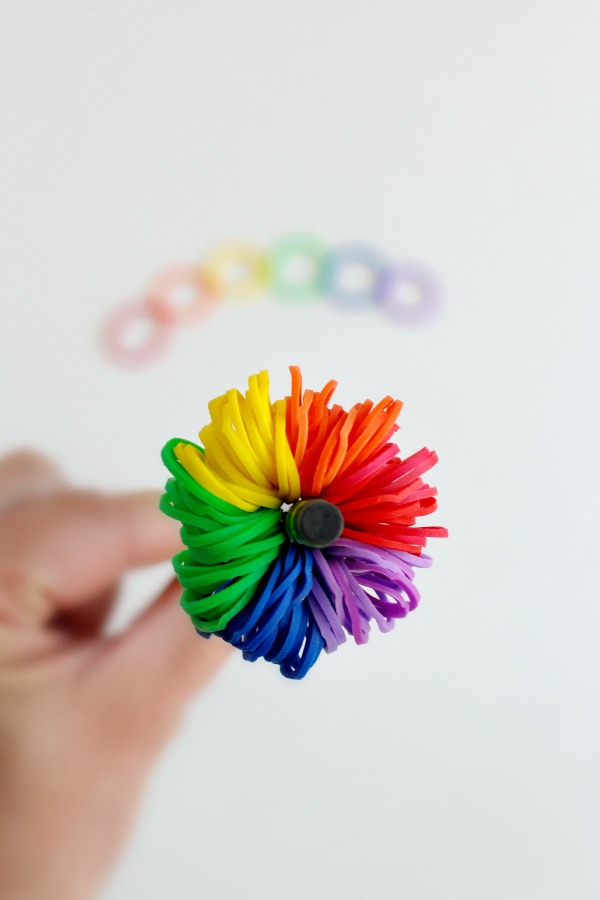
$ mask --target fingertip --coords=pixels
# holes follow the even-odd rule
[[[109,501],[122,520],[123,538],[126,542],[126,555],[133,565],[142,565],[160,561],[174,555],[183,548],[180,537],[180,523],[164,514],[160,509],[161,491],[148,490],[138,492],[111,496]]]
[[[159,508],[160,493],[155,491],[110,495],[84,490],[62,490],[51,496],[37,498],[25,504],[16,505],[0,517],[0,567],[20,589],[13,592],[16,606],[27,606],[29,595],[44,596],[44,615],[87,603],[112,586],[126,570],[167,560],[182,549],[178,523],[163,514]]]
[[[44,455],[32,449],[24,448],[12,452],[0,460],[0,513],[8,509],[28,500],[50,494],[63,489],[66,484],[66,479],[56,464]]]

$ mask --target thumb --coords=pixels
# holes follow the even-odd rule
[[[198,690],[209,681],[230,654],[232,648],[220,638],[203,639],[196,632],[189,618],[180,607],[181,587],[174,579],[151,606],[123,633],[108,639],[104,644],[94,667],[104,699],[125,728],[134,727],[138,733],[160,741],[164,740],[176,726],[185,705]]]

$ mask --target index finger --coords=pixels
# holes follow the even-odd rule
[[[160,492],[151,491],[119,495],[106,495],[90,491],[68,490],[12,509],[0,516],[0,591],[9,604],[34,613],[36,617],[48,618],[54,611],[71,608],[97,596],[116,582],[123,571],[167,559],[182,549],[177,524],[159,511]]]

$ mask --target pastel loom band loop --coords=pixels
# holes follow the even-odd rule
[[[385,271],[378,287],[376,299],[382,312],[397,325],[406,326],[417,326],[429,322],[439,314],[443,301],[441,285],[433,273],[424,267],[412,262],[395,263]],[[402,288],[407,289],[416,294],[416,301],[411,302],[402,297]]]
[[[367,244],[359,243],[347,243],[332,251],[325,261],[323,272],[323,291],[328,301],[338,308],[350,311],[365,309],[374,304],[379,291],[379,285],[388,261],[379,250]],[[350,269],[364,270],[365,284],[354,287],[345,283]]]
[[[300,681],[324,652],[332,653],[351,636],[358,645],[366,643],[374,625],[385,634],[419,605],[420,595],[415,583],[415,570],[431,566],[431,558],[422,552],[429,538],[448,536],[445,528],[415,525],[437,508],[436,491],[421,478],[437,461],[437,455],[425,448],[402,460],[397,445],[390,441],[402,403],[388,395],[376,404],[367,399],[346,412],[338,405],[329,406],[336,383],[331,380],[321,392],[303,391],[300,369],[292,367],[292,391],[285,400],[270,401],[268,372],[250,377],[246,396],[232,389],[208,403],[212,421],[199,432],[205,447],[175,438],[166,444],[161,455],[171,474],[160,502],[162,512],[181,523],[180,535],[185,548],[173,558],[173,568],[184,590],[181,605],[202,637],[217,636],[239,649],[247,662],[263,659],[278,666],[283,677]]]
[[[269,284],[270,274],[268,258],[263,249],[256,245],[244,242],[230,242],[219,246],[206,256],[201,265],[201,276],[204,286],[213,297],[236,301],[248,300],[264,294]]]
[[[147,289],[147,304],[154,316],[169,326],[189,326],[205,320],[215,313],[219,305],[219,301],[208,293],[201,277],[199,266],[190,264],[178,264],[167,267],[157,274],[150,282]],[[190,292],[193,297],[186,302],[177,299],[177,294],[185,291]]]
[[[132,369],[138,369],[152,364],[164,356],[173,338],[173,329],[153,314],[146,298],[125,302],[113,309],[103,324],[100,335],[101,344],[106,354],[121,367]],[[148,323],[150,328],[145,339],[137,344],[128,341],[128,337],[140,322]]]
[[[323,267],[327,252],[327,244],[318,237],[307,234],[291,234],[283,237],[272,245],[269,252],[271,267],[271,292],[276,299],[286,303],[297,304],[314,301],[320,296],[323,274]]]

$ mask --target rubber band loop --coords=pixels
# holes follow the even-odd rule
[[[349,311],[357,311],[373,305],[379,295],[380,283],[387,265],[387,259],[375,248],[367,244],[349,243],[335,249],[325,261],[323,276],[323,290],[329,302],[336,307]],[[363,269],[367,277],[365,286],[351,286],[344,283],[345,276],[351,268]]]
[[[199,267],[191,264],[177,264],[162,270],[151,280],[147,290],[147,304],[153,315],[159,320],[170,326],[186,326],[193,325],[205,320],[215,313],[219,305],[219,301],[207,292],[203,283]],[[189,302],[177,301],[177,292],[187,288],[195,294]]]
[[[415,263],[403,262],[392,266],[386,270],[381,279],[376,292],[376,300],[383,313],[398,326],[417,326],[429,322],[439,314],[442,306],[442,288],[434,274],[427,269]],[[407,287],[415,291],[417,295],[417,302],[410,302],[402,298],[401,290]]]
[[[116,363],[124,368],[138,369],[152,364],[164,356],[173,339],[173,330],[169,325],[155,317],[148,305],[147,299],[138,299],[125,302],[113,309],[103,324],[100,335],[101,344],[106,354]],[[145,341],[136,346],[127,342],[127,335],[139,321],[145,321],[151,324],[151,329]]]
[[[203,283],[210,294],[215,297],[235,301],[247,300],[262,295],[267,289],[270,280],[269,259],[261,248],[252,244],[243,242],[231,242],[219,246],[209,253],[201,265],[201,275]]]
[[[323,273],[323,266],[326,258],[327,246],[324,241],[315,236],[306,234],[294,234],[284,236],[272,245],[269,252],[271,267],[271,292],[276,299],[286,303],[296,304],[312,302],[319,298],[322,289]],[[293,278],[293,265],[304,263],[305,271]]]

